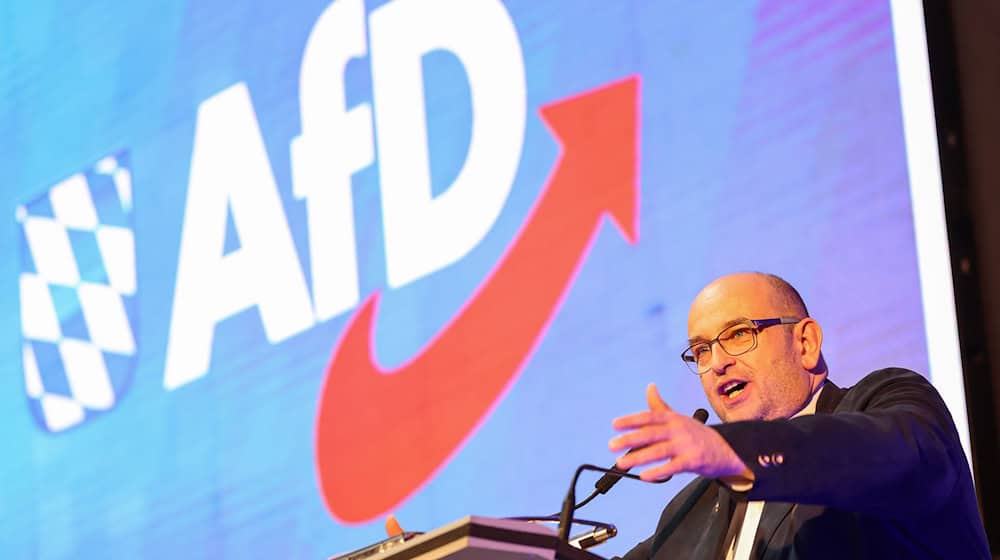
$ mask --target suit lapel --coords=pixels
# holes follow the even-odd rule
[[[767,502],[764,507],[760,520],[755,538],[752,556],[756,558],[762,556],[763,552],[767,550],[778,529],[785,520],[789,518],[797,504],[778,502]]]
[[[816,414],[829,414],[834,412],[840,403],[847,391],[837,386],[831,381],[828,378],[824,383],[821,393],[817,402],[816,410]]]
[[[753,556],[758,557],[766,550],[778,529],[785,520],[789,518],[797,504],[778,502],[767,502],[764,507],[758,527],[756,542]],[[824,383],[822,390],[816,405],[816,414],[829,414],[834,412],[846,393],[846,390],[839,387],[828,379]]]
[[[701,539],[702,545],[701,550],[705,552],[702,557],[721,560],[725,559],[726,552],[725,547],[725,538],[733,518],[733,514],[736,503],[732,493],[723,486],[719,485],[718,499],[714,514],[710,523],[706,524],[705,530]],[[708,551],[715,551],[710,555]]]
[[[685,558],[693,560],[717,560],[722,539],[729,525],[733,507],[733,499],[731,493],[712,479],[699,479],[696,488],[670,514],[665,522],[661,522],[650,550],[653,560],[665,560],[676,558],[679,551],[685,551]]]

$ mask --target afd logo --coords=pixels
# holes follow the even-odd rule
[[[504,6],[496,0],[396,0],[366,14],[362,0],[337,0],[320,15],[307,40],[300,72],[301,133],[290,145],[293,194],[306,204],[310,270],[302,270],[284,212],[247,86],[238,83],[202,103],[198,111],[164,375],[164,387],[175,391],[208,373],[216,324],[237,313],[255,306],[267,338],[275,344],[352,308],[356,309],[334,351],[319,398],[315,440],[316,469],[323,500],[334,518],[361,523],[390,510],[422,487],[475,430],[523,368],[557,310],[606,215],[611,217],[631,243],[638,238],[638,78],[630,78],[544,107],[541,115],[562,147],[562,156],[516,239],[459,313],[411,360],[392,372],[377,366],[372,351],[379,295],[360,301],[351,182],[351,175],[377,163],[379,172],[388,288],[399,288],[461,259],[488,234],[507,199],[521,159],[527,114],[523,55],[516,30]],[[431,190],[421,58],[435,50],[448,51],[463,65],[471,95],[472,127],[467,155],[454,182],[436,196]],[[346,66],[355,58],[371,66],[372,101],[347,106],[344,78]],[[239,250],[224,252],[227,213],[241,241]],[[406,456],[407,469],[393,469]]]
[[[309,270],[303,270],[294,245],[248,88],[241,82],[202,102],[198,111],[163,383],[172,391],[208,373],[215,327],[221,320],[256,306],[267,339],[275,344],[359,305],[360,299],[351,184],[352,174],[374,165],[378,156],[388,286],[396,289],[460,260],[487,235],[507,200],[520,161],[526,120],[525,74],[521,46],[510,16],[498,0],[396,0],[366,14],[363,0],[337,0],[319,16],[306,42],[300,72],[301,133],[290,145],[293,194],[306,205]],[[456,178],[440,195],[432,196],[421,58],[435,50],[448,51],[462,64],[471,93],[472,127],[466,158]],[[347,107],[344,70],[353,58],[370,65],[373,99]],[[227,254],[224,250],[227,212],[240,239],[240,248]],[[312,294],[307,287],[306,274],[311,275]]]
[[[125,153],[107,157],[51,187],[45,194],[17,208],[17,219],[21,227],[21,272],[19,280],[22,338],[22,360],[25,386],[33,414],[42,427],[51,432],[59,432],[78,425],[114,407],[127,390],[132,380],[136,350],[136,278],[131,203],[131,175]]]
[[[425,484],[475,430],[522,369],[555,313],[606,214],[612,217],[630,242],[637,241],[638,79],[631,78],[545,107],[541,115],[563,147],[561,159],[516,239],[459,313],[408,364],[388,372],[374,362],[372,338],[376,326],[377,292],[360,306],[351,184],[351,175],[378,162],[388,287],[398,288],[461,259],[487,235],[506,201],[521,159],[527,113],[523,54],[508,11],[496,0],[397,0],[365,14],[362,0],[338,0],[319,17],[306,44],[300,74],[301,135],[290,144],[293,191],[306,205],[312,293],[308,292],[247,88],[240,83],[203,102],[198,113],[164,377],[166,388],[177,389],[207,374],[217,322],[255,305],[269,341],[278,342],[352,308],[357,308],[333,354],[319,398],[315,437],[316,469],[323,500],[334,517],[347,522],[364,522],[396,506]],[[466,158],[455,180],[438,196],[431,192],[421,58],[435,50],[449,51],[463,66],[471,93],[472,127]],[[373,100],[347,107],[343,74],[352,58],[369,63],[371,71]],[[236,252],[224,253],[227,212],[231,215],[242,245]],[[408,460],[406,469],[394,469],[402,456]]]

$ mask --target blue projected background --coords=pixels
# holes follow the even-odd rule
[[[7,366],[1,380],[0,551],[14,558],[326,557],[381,539],[384,515],[395,512],[408,530],[428,530],[468,514],[501,516],[557,512],[572,472],[579,463],[610,464],[611,418],[644,407],[644,386],[653,380],[673,407],[690,411],[706,403],[697,379],[680,363],[689,300],[714,277],[743,269],[776,272],[797,286],[824,329],[832,380],[845,387],[875,368],[895,365],[931,374],[889,0],[837,2],[498,2],[494,0],[310,0],[300,2],[14,3],[0,17],[0,232],[0,358]],[[618,555],[649,534],[664,503],[691,478],[680,477],[660,487],[625,482],[580,513],[617,524],[621,534],[595,552]],[[587,145],[592,151],[571,174],[561,152]],[[368,330],[344,336],[370,319],[374,365],[366,357]],[[545,107],[570,111],[561,124],[541,114]],[[591,134],[596,122],[608,122],[617,136]],[[613,170],[625,178],[605,189]]]

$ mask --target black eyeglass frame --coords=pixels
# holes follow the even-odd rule
[[[697,359],[690,350],[696,346],[707,344],[710,352],[714,351],[713,347],[716,343],[727,355],[736,356],[745,354],[755,349],[758,343],[757,336],[761,330],[770,326],[781,325],[794,325],[800,323],[804,318],[786,317],[764,319],[749,319],[727,326],[714,339],[699,342],[689,345],[681,354],[681,359],[692,373],[700,376],[709,371],[710,366],[701,371],[697,370]],[[753,324],[752,330],[753,342],[747,349],[736,353],[729,352],[720,341],[720,337],[732,328],[746,323]]]

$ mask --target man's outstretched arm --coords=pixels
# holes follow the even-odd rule
[[[906,370],[890,369],[873,373],[851,390],[839,407],[842,412],[801,417],[789,420],[738,422],[714,427],[754,472],[754,484],[748,495],[749,499],[823,505],[889,519],[899,519],[927,515],[948,501],[963,478],[968,478],[968,468],[958,435],[947,409],[937,392],[922,376]]]

